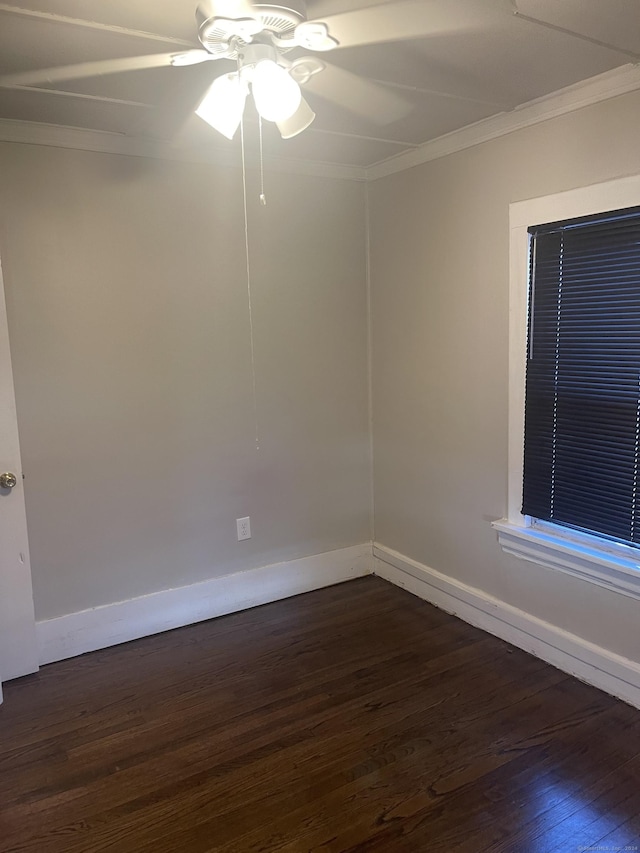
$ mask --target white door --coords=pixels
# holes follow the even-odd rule
[[[38,670],[38,660],[26,520],[23,479],[21,466],[13,382],[2,271],[0,266],[0,474],[15,474],[16,486],[2,488],[0,479],[0,702],[2,700],[1,682]]]

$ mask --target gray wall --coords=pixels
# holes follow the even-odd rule
[[[369,538],[365,244],[362,185],[346,181],[280,175],[267,177],[268,207],[258,207],[253,174],[250,204],[259,449],[255,449],[240,173],[234,170],[5,143],[0,146],[0,250],[4,267],[21,437],[37,616],[46,618],[267,563],[363,542]],[[621,654],[640,660],[637,602],[502,554],[489,521],[506,513],[507,452],[508,204],[640,171],[640,94],[635,92],[375,182],[369,187],[372,286],[375,527],[378,542]],[[237,544],[234,519],[250,514],[254,539]]]
[[[509,203],[640,172],[640,93],[636,92],[584,109],[378,181],[369,186],[371,230],[375,535],[380,543],[592,641],[636,660],[640,659],[639,603],[570,577],[503,555],[489,521],[506,515],[507,483],[508,304],[509,271],[508,232]]]
[[[36,614],[43,619],[248,568],[364,542],[369,539],[369,448],[368,444],[364,188],[356,182],[267,174],[268,207],[258,206],[256,176],[250,176],[250,221],[259,451],[255,447],[241,179],[239,170],[23,145],[0,145],[0,250],[4,269],[24,471]],[[236,542],[235,518],[251,515],[253,539]]]

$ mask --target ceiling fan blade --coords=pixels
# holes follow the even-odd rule
[[[412,105],[394,92],[390,91],[382,85],[323,61],[325,67],[323,71],[312,76],[305,84],[305,88],[318,95],[371,122],[382,125],[390,124],[406,116],[412,110]]]
[[[487,26],[487,5],[477,0],[397,0],[338,14],[318,18],[318,22],[326,25],[329,33],[338,43],[338,47],[349,47],[404,40],[424,38],[434,35],[443,35],[481,29]],[[498,0],[498,7],[508,6],[509,0]]]
[[[25,86],[35,86],[137,70],[156,68],[177,64],[195,64],[214,58],[204,49],[191,51],[157,54],[152,54],[134,57],[93,61],[64,66],[48,68],[0,76],[0,87]]]

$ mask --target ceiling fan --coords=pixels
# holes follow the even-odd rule
[[[382,7],[401,6],[412,12],[425,0],[402,0],[331,16],[322,20],[307,20],[305,0],[284,0],[268,3],[245,0],[202,0],[196,11],[197,37],[202,47],[178,52],[91,61],[0,76],[0,87],[15,88],[39,87],[86,78],[167,66],[182,67],[226,59],[224,73],[205,79],[206,92],[198,91],[198,100],[186,94],[185,99],[200,117],[231,140],[240,124],[247,97],[251,92],[260,118],[275,123],[284,139],[295,136],[309,126],[316,116],[300,89],[328,68],[327,86],[312,86],[317,94],[377,123],[388,124],[409,113],[410,105],[396,93],[380,84],[355,75],[305,52],[325,53],[336,48],[390,39],[416,36],[408,25],[398,34],[398,26],[388,28],[389,16]],[[332,21],[337,23],[347,37],[342,45],[331,31]],[[233,70],[229,70],[229,61],[234,63]]]
[[[305,20],[304,0],[286,0],[287,6],[257,2],[251,5],[245,0],[204,0],[196,10],[198,37],[204,49],[173,55],[172,65],[190,64],[221,58],[237,60],[237,70],[217,77],[196,109],[197,114],[228,138],[232,138],[241,121],[250,87],[259,116],[276,124],[283,138],[289,138],[303,131],[315,119],[315,114],[301,94],[300,86],[326,67],[317,57],[305,56],[291,60],[285,55],[295,47],[322,52],[334,49],[338,44],[324,23]]]
[[[211,71],[176,73],[177,86],[167,91],[152,113],[151,135],[167,135],[181,117],[197,108],[197,113],[229,138],[234,136],[250,92],[261,117],[275,123],[283,137],[292,137],[308,127],[315,115],[300,91],[301,86],[370,122],[387,125],[409,114],[412,105],[397,91],[413,87],[363,78],[325,60],[330,50],[393,42],[479,33],[501,24],[509,16],[603,44],[597,31],[591,32],[592,16],[579,16],[584,3],[606,23],[607,15],[598,0],[568,0],[560,5],[557,0],[309,0],[310,9],[332,7],[330,16],[306,17],[306,0],[202,0],[196,12],[198,47],[177,52],[108,59],[0,75],[0,87],[45,92],[57,83],[167,66],[198,65],[218,61]],[[346,11],[333,11],[342,4]],[[75,94],[67,89],[57,94]],[[130,31],[139,38],[145,33]]]

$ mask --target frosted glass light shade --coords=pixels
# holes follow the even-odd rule
[[[293,115],[286,119],[276,122],[278,128],[283,139],[288,139],[293,137],[305,130],[312,122],[315,118],[315,114],[305,99],[301,98],[300,105]]]
[[[195,111],[197,115],[229,139],[232,139],[241,122],[248,90],[246,84],[242,81],[237,73],[230,73],[216,78]]]
[[[257,63],[252,76],[252,91],[257,110],[263,119],[275,122],[283,121],[291,117],[299,107],[301,100],[301,92],[299,86],[286,70],[278,65],[274,61],[266,59]]]

